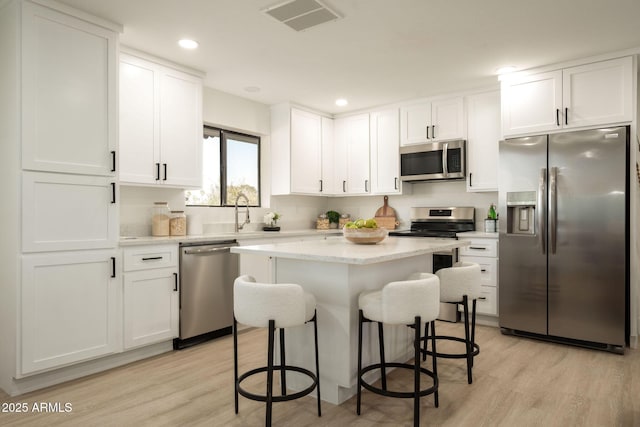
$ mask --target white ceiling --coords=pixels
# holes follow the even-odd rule
[[[344,18],[299,33],[263,13],[262,9],[279,4],[282,0],[59,0],[64,3],[123,25],[122,44],[207,72],[205,86],[267,104],[291,101],[329,113],[337,113],[496,83],[495,71],[499,66],[510,65],[525,69],[621,50],[640,47],[640,0],[324,0],[325,4],[340,14]],[[201,44],[197,51],[186,51],[176,46],[179,38],[193,38]],[[348,107],[335,107],[334,102],[339,96],[349,99]],[[247,92],[245,87],[260,87],[260,92]]]

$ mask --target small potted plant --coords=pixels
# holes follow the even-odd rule
[[[277,221],[280,217],[280,215],[276,212],[269,212],[264,215],[263,220],[265,224],[263,228],[264,231],[279,231],[281,227],[277,226]]]
[[[326,212],[326,214],[329,220],[329,224],[330,228],[337,228],[339,223],[340,218],[340,214],[335,211],[331,210]]]

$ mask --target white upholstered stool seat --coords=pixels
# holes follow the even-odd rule
[[[237,278],[234,283],[234,338],[235,412],[238,413],[238,395],[240,394],[249,399],[266,402],[266,425],[271,425],[272,403],[291,400],[307,395],[317,389],[317,404],[318,416],[321,416],[316,309],[316,301],[313,295],[305,292],[299,284],[268,284],[256,282],[253,277],[246,275]],[[250,326],[268,328],[268,345],[267,366],[253,369],[240,375],[238,369],[237,322]],[[284,328],[304,325],[308,322],[314,322],[315,356],[316,373],[314,373],[304,368],[286,365]],[[263,396],[244,390],[240,383],[251,375],[267,372],[267,390]],[[312,384],[303,390],[287,395],[286,382],[286,372],[298,372],[312,379]],[[276,328],[280,329],[280,364],[274,367],[274,341]],[[273,396],[273,371],[281,371],[281,395]]]
[[[465,358],[467,362],[467,371],[468,383],[472,384],[472,370],[474,357],[479,354],[480,349],[475,340],[476,303],[481,294],[481,270],[479,264],[467,262],[459,262],[448,268],[439,269],[436,273],[440,280],[440,302],[451,303],[463,306],[464,314],[464,325],[465,339],[453,336],[437,336],[433,330],[430,334],[426,324],[425,329],[425,336],[423,354],[423,360],[428,355],[445,358]],[[459,353],[441,353],[426,348],[429,337],[438,340],[448,340],[464,343],[466,351]],[[469,301],[472,301],[472,311],[470,316],[469,309]],[[470,318],[472,323],[470,328],[469,322]]]
[[[438,407],[438,388],[437,365],[434,357],[431,371],[420,366],[420,326],[422,322],[431,323],[435,329],[435,320],[439,313],[439,278],[432,274],[425,274],[417,278],[409,280],[390,282],[379,291],[363,292],[359,297],[358,369],[357,388],[357,413],[360,414],[361,404],[361,392],[363,387],[370,391],[384,396],[402,398],[414,398],[414,424],[419,426],[420,402],[420,397],[430,394],[434,394],[435,406]],[[395,325],[405,325],[415,328],[414,342],[415,359],[413,364],[403,363],[385,363],[383,323]],[[380,359],[380,363],[362,367],[362,331],[364,322],[378,322],[378,328]],[[410,369],[414,371],[414,382],[412,391],[392,391],[387,389],[386,382],[386,367]],[[381,371],[382,388],[367,383],[362,376],[367,372],[378,369]],[[432,379],[432,386],[422,389],[420,385],[421,373]]]

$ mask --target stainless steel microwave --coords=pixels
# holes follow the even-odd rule
[[[432,142],[405,146],[400,148],[401,180],[406,181],[453,180],[460,179],[465,179],[465,165],[466,157],[464,140],[452,140],[454,141]]]

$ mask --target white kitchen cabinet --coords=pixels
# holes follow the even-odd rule
[[[419,143],[457,139],[464,139],[464,101],[462,97],[454,97],[452,98],[438,99],[402,106],[400,110],[400,145],[402,146]]]
[[[627,57],[589,64],[543,73],[506,77],[502,83],[502,113],[503,133],[505,137],[525,134],[627,122],[632,120],[632,57]]]
[[[488,191],[498,191],[498,171],[499,141],[501,137],[501,124],[500,91],[493,91],[474,94],[467,96],[466,101],[468,115],[467,120],[467,160],[468,164],[467,185],[467,191],[471,192]]]
[[[271,106],[271,155],[272,195],[297,194],[320,195],[330,195],[333,190],[333,167],[332,163],[333,143],[333,120],[315,113],[298,108],[292,107],[287,103]]]
[[[499,260],[498,251],[498,241],[497,237],[476,237],[466,238],[463,233],[458,235],[460,240],[470,241],[470,245],[461,249],[459,259],[463,262],[470,262],[479,264],[481,269],[481,297],[477,301],[476,312],[480,314],[495,316],[499,315],[497,310],[498,304],[497,298],[498,278],[498,264]]]
[[[22,285],[20,295],[20,311],[21,323],[20,330],[21,353],[20,376],[63,366],[109,354],[119,351],[121,316],[120,297],[120,277],[117,273],[117,255],[115,250],[31,254],[22,256]]]
[[[34,172],[23,172],[22,183],[23,200],[22,205],[22,252],[33,252],[106,248],[116,248],[119,235],[116,184],[113,178],[94,176],[61,174]]]
[[[370,113],[370,144],[371,194],[400,194],[402,191],[400,176],[399,133],[399,110],[395,108],[383,110]]]
[[[120,182],[124,184],[136,184],[169,186],[181,188],[200,188],[202,179],[202,80],[200,76],[166,66],[145,54],[131,51],[120,55]]]
[[[129,349],[172,339],[178,337],[179,331],[179,288],[178,265],[178,245],[156,245],[126,248],[123,252],[124,262],[124,308],[124,348]]]
[[[335,119],[335,143],[334,147],[335,163],[335,179],[338,189],[338,195],[368,194],[371,190],[370,179],[370,132],[369,113]]]
[[[22,101],[21,105],[22,159],[22,169],[57,172],[110,176],[115,175],[116,159],[117,119],[116,64],[117,35],[114,31],[57,11],[28,2],[22,2],[22,39],[21,74]]]

